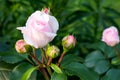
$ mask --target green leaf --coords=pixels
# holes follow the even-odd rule
[[[11,47],[4,42],[0,41],[0,52],[1,52],[8,51],[10,48]],[[1,54],[2,53],[0,53],[0,54]]]
[[[98,49],[104,52],[108,58],[111,58],[115,56],[115,52],[113,48],[108,46],[103,42],[99,41],[101,42],[91,43],[93,44],[89,43],[91,44],[86,44],[87,46],[87,48],[92,49],[96,49],[94,50]]]
[[[63,73],[58,73],[54,72],[51,77],[51,80],[67,80],[67,76]]]
[[[109,7],[104,7],[105,10],[109,12],[106,14],[110,15],[110,13],[113,18],[118,18],[120,14],[118,11]]]
[[[105,58],[100,51],[95,51],[86,56],[85,60],[85,64],[86,66],[92,68],[90,67],[94,67],[99,60],[104,60]]]
[[[96,71],[98,74],[102,74],[108,70],[110,66],[108,61],[106,60],[105,59],[105,58],[101,52],[99,51],[95,51],[86,56],[85,63],[86,66],[90,68],[93,68],[95,72]]]
[[[33,71],[37,69],[39,66],[34,67],[30,68],[23,74],[22,79],[23,80],[28,80],[30,77]]]
[[[108,57],[111,58],[116,56],[114,48],[107,46],[106,46],[104,51],[102,51],[106,54],[107,54]]]
[[[34,67],[32,65],[26,62],[22,62],[24,63],[21,63],[14,68],[10,77],[10,80],[14,80],[14,79],[18,80],[22,80],[21,79],[23,75],[29,68]],[[37,72],[33,73],[30,79],[31,80],[36,80],[36,73]]]
[[[69,75],[71,76],[74,75],[78,76],[81,80],[91,80],[89,79],[94,80],[99,80],[99,78],[98,74],[94,72],[89,70],[85,65],[77,62],[73,62],[69,64],[63,67],[62,67],[65,72]]]
[[[53,70],[57,73],[62,73],[62,71],[57,65],[52,63],[51,65],[50,65]]]
[[[9,71],[11,71],[16,65],[15,64],[11,64],[1,61],[0,62],[0,70]]]
[[[108,70],[110,66],[108,62],[105,60],[101,60],[97,62],[94,68],[94,69],[98,74],[102,74]]]
[[[0,51],[1,60],[7,62],[8,63],[12,63],[13,64],[21,61],[27,58],[28,55],[26,54],[20,54],[15,51],[15,49],[10,49],[12,50],[1,52]]]
[[[70,64],[72,62],[84,62],[84,59],[75,55],[71,54],[67,54],[69,55],[66,55],[63,59],[61,63],[61,66],[64,66]]]
[[[9,80],[10,79],[10,75],[12,70],[15,65],[6,63],[2,61],[0,61],[0,80]]]
[[[101,80],[119,80],[120,78],[120,69],[115,69],[113,68],[109,70]]]
[[[11,71],[0,71],[0,80],[9,80],[10,75]]]
[[[116,65],[120,65],[120,58],[118,58],[118,56],[114,58],[113,58],[111,62],[111,64]]]
[[[12,63],[13,64],[21,61],[25,59],[25,58],[22,57],[18,55],[13,55],[9,56],[5,56],[3,57],[2,55],[1,60],[4,61],[8,63]]]
[[[8,56],[16,54],[17,54],[19,53],[15,52],[15,49],[12,49],[8,50],[0,51],[0,56]]]

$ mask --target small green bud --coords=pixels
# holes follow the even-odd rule
[[[55,58],[59,55],[60,51],[59,48],[53,45],[54,46],[49,46],[46,51],[46,53],[49,57],[54,58]]]
[[[17,41],[15,45],[15,48],[18,53],[23,53],[32,52],[32,47],[28,44],[22,39],[21,39]]]
[[[62,40],[62,45],[65,52],[66,52],[71,49],[75,47],[76,41],[75,37],[72,35],[67,35],[69,36],[65,36]]]

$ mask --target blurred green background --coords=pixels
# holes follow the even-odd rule
[[[27,19],[34,11],[39,10],[40,10],[45,7],[49,7],[53,16],[54,16],[58,19],[60,27],[59,32],[58,30],[58,35],[55,40],[54,38],[53,44],[60,45],[61,41],[60,41],[63,37],[64,36],[68,34],[73,34],[77,39],[77,48],[83,52],[81,53],[87,53],[85,48],[86,46],[87,48],[86,43],[87,45],[101,40],[101,33],[104,28],[114,25],[114,26],[119,27],[120,25],[119,21],[120,19],[120,8],[119,10],[120,1],[118,0],[73,0],[50,0],[0,0],[0,45],[1,43],[0,48],[2,50],[4,50],[4,46],[8,48],[9,47],[14,47],[14,43],[19,39],[22,38],[22,33],[21,35],[20,31],[16,30],[16,27],[23,26],[25,25]]]
[[[120,1],[118,0],[0,0],[0,67],[2,63],[3,64],[10,65],[12,62],[12,64],[16,64],[20,62],[20,61],[24,59],[20,56],[22,55],[16,54],[14,47],[14,45],[17,40],[23,38],[21,32],[16,29],[16,27],[25,26],[26,21],[29,16],[34,12],[37,10],[41,10],[42,8],[46,7],[50,8],[51,14],[56,17],[58,21],[60,26],[59,29],[58,34],[55,39],[50,43],[59,46],[60,49],[61,47],[61,39],[65,36],[69,34],[71,34],[75,36],[77,40],[77,44],[75,48],[70,52],[68,53],[73,53],[74,51],[74,54],[80,56],[84,58],[90,52],[97,48],[95,45],[101,43],[101,38],[103,29],[113,25],[117,27],[120,30],[120,5]],[[12,67],[12,65],[10,69],[14,68]]]
[[[85,47],[87,47],[86,45],[96,42],[101,40],[101,33],[104,28],[108,27],[113,25],[119,28],[120,24],[119,22],[120,18],[120,8],[119,10],[120,1],[118,0],[75,0],[51,0],[0,0],[0,51],[6,51],[6,48],[13,48],[16,41],[17,40],[22,38],[22,34],[15,28],[17,27],[26,25],[25,24],[27,19],[34,11],[39,10],[40,10],[45,7],[49,7],[51,11],[51,14],[57,18],[59,22],[60,28],[58,32],[58,35],[55,40],[54,38],[53,44],[60,46],[61,42],[60,40],[66,35],[69,34],[73,34],[77,39],[77,47],[76,49],[83,53],[88,53],[85,51],[87,51]]]

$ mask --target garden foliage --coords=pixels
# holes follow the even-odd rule
[[[50,41],[50,45],[55,45],[59,47],[61,51],[60,50],[61,53],[63,49],[62,46],[62,38],[67,35],[74,35],[76,39],[76,47],[66,53],[60,65],[60,67],[56,66],[56,62],[59,58],[60,56],[52,60],[53,62],[51,65],[52,72],[53,72],[51,76],[51,80],[119,80],[120,72],[120,61],[116,54],[116,50],[112,47],[107,46],[104,42],[101,41],[102,37],[102,33],[104,29],[108,27],[113,25],[117,27],[119,32],[120,30],[120,24],[119,22],[120,18],[120,14],[119,7],[115,5],[120,4],[119,0],[114,1],[115,4],[112,3],[112,0],[0,0],[0,80],[44,80],[43,76],[40,72],[36,70],[40,66],[33,66],[34,60],[31,64],[32,58],[26,54],[18,54],[15,49],[15,42],[19,39],[23,38],[21,32],[16,29],[17,27],[24,26],[28,17],[34,12],[37,10],[40,10],[45,7],[50,8],[51,15],[55,16],[59,23],[59,29],[57,33],[57,35],[51,43]],[[37,50],[37,54],[39,61],[42,58],[40,50]],[[117,47],[117,50],[120,54],[120,46],[119,44],[115,47]]]

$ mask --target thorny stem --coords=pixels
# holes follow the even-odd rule
[[[41,50],[42,54],[42,58],[44,58],[45,62],[46,64],[47,62],[47,58],[44,50],[42,48]]]
[[[29,55],[40,65],[42,65],[42,61],[41,63],[37,58],[38,57],[36,57],[32,54]]]
[[[39,69],[42,73],[45,78],[45,80],[50,80],[48,75],[44,67],[43,69],[44,66],[43,63],[39,61],[37,57],[32,54],[29,55],[39,64],[37,65],[40,65]],[[41,66],[42,68],[40,68]]]
[[[64,51],[61,55],[61,56],[58,61],[57,66],[60,66],[60,62],[61,63],[63,58],[65,54],[65,53]]]
[[[52,61],[52,58],[50,57],[47,63],[48,67]]]
[[[44,76],[45,78],[45,80],[50,80],[48,75],[45,69],[46,68],[40,68],[40,70]]]
[[[44,57],[42,55],[42,63],[44,63]]]
[[[42,54],[42,59],[45,60],[46,65],[48,62],[49,62],[46,55],[44,50],[42,49],[41,48]],[[51,77],[52,73],[52,72],[49,66],[46,67],[48,72]],[[43,60],[43,62],[44,62],[44,61]]]
[[[35,57],[37,57],[36,54],[36,50],[37,49],[33,48],[33,53]]]

